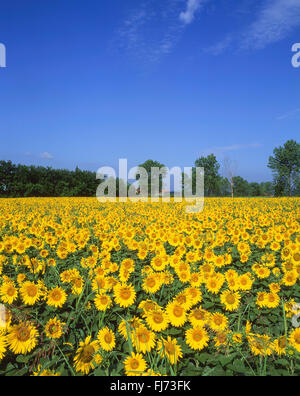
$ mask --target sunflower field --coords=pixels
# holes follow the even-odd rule
[[[43,198],[39,199],[4,199],[0,201],[0,375],[5,376],[215,376],[254,376],[277,375],[296,376],[300,375],[300,199],[238,199],[216,198],[206,199],[204,212],[197,214],[186,214],[185,203],[100,203],[94,198]]]

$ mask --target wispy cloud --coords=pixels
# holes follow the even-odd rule
[[[116,39],[117,45],[120,49],[125,50],[136,58],[147,63],[156,63],[161,60],[163,56],[170,54],[178,43],[186,28],[193,20],[195,15],[207,0],[165,0],[158,3],[151,0],[143,0],[138,7],[134,9],[116,33]]]
[[[40,157],[42,159],[53,159],[54,157],[53,155],[47,152],[45,152],[41,154]]]
[[[243,47],[249,47],[257,49],[265,48],[268,45],[279,41],[287,37],[296,27],[300,26],[300,0],[267,0],[259,12],[255,21],[250,25],[245,34],[242,44]]]
[[[232,34],[228,34],[226,37],[219,42],[209,47],[204,49],[204,51],[216,56],[220,55],[223,53],[230,47],[234,40],[234,38]]]
[[[300,108],[298,108],[282,115],[277,117],[277,120],[281,120],[291,118],[298,115],[299,113],[300,115]]]
[[[195,17],[196,12],[197,13],[207,0],[187,0],[186,9],[184,12],[181,12],[179,17],[181,21],[185,24],[189,24],[192,23]]]
[[[218,42],[204,50],[214,55],[220,55],[230,48],[231,52],[234,49],[263,49],[269,45],[281,41],[287,37],[298,27],[300,27],[300,0],[262,0],[259,5],[256,3],[252,4],[252,0],[246,1],[243,10],[243,14],[248,13],[250,8],[254,16],[252,22],[248,23],[237,31],[229,33]]]
[[[207,155],[213,153],[217,155],[221,155],[227,152],[244,150],[247,149],[256,149],[262,147],[262,144],[254,143],[252,144],[237,144],[226,146],[217,146],[205,149],[203,152],[204,155]]]

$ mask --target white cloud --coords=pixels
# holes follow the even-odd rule
[[[217,155],[220,155],[225,153],[226,152],[234,151],[238,151],[246,149],[253,149],[262,147],[262,145],[260,144],[255,143],[253,144],[238,144],[226,146],[217,146],[205,149],[203,153],[206,155],[213,153]]]
[[[243,47],[250,47],[258,49],[264,48],[268,45],[279,41],[287,37],[296,27],[300,26],[300,0],[267,0],[266,3],[259,12],[258,16],[254,22],[250,25],[245,34],[242,44]]]
[[[232,34],[228,34],[224,39],[214,45],[209,47],[205,49],[205,52],[208,52],[216,56],[220,55],[226,51],[229,48],[233,41],[234,40]]]
[[[130,13],[127,19],[125,20],[117,31],[115,40],[113,40],[114,48],[116,43],[119,49],[126,51],[135,58],[145,63],[150,64],[159,62],[163,56],[170,54],[178,42],[184,30],[185,25],[179,23],[178,17],[183,0],[165,0],[153,7],[153,1],[141,1],[140,5]]]
[[[53,155],[47,152],[45,152],[41,154],[40,157],[40,158],[45,159],[53,159],[54,157]]]
[[[285,119],[290,118],[299,114],[300,112],[300,108],[294,110],[277,117],[277,120],[281,120]]]
[[[180,13],[180,20],[185,24],[190,24],[194,19],[196,13],[203,5],[206,1],[207,0],[188,0],[187,3],[186,7],[186,11]]]

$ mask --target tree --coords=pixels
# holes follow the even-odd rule
[[[230,184],[232,198],[234,198],[234,178],[236,173],[237,165],[236,161],[229,160],[231,159],[227,157],[225,157],[224,160],[224,166],[225,172],[228,178],[228,180]]]
[[[163,185],[163,179],[166,174],[166,173],[163,168],[165,168],[165,165],[161,164],[160,162],[156,161],[150,159],[146,161],[142,164],[138,166],[141,167],[145,169],[148,175],[148,193],[150,196],[152,192],[151,189],[151,180],[152,182],[151,173],[152,168],[158,168],[162,172],[159,176],[159,180],[155,180],[155,177],[153,181],[159,184],[159,191],[161,194]],[[137,180],[139,180],[139,178],[137,175]]]
[[[233,178],[233,180],[235,188],[235,196],[240,197],[246,197],[250,195],[250,187],[248,181],[239,176],[237,176]]]
[[[274,190],[272,182],[264,182],[260,184],[260,187],[261,195],[265,197],[270,197],[274,195]]]
[[[249,192],[250,196],[254,197],[258,197],[262,195],[261,186],[259,183],[255,182],[249,184]]]
[[[288,140],[284,145],[274,149],[274,156],[270,156],[268,166],[272,171],[274,175],[274,179],[275,195],[283,195],[287,193],[290,196],[292,196],[296,187],[296,181],[299,176],[300,168],[300,144],[293,140]]]
[[[195,162],[195,166],[204,168],[205,175],[204,188],[205,192],[205,196],[216,196],[220,194],[220,187],[221,177],[219,174],[220,166],[214,154],[208,155],[210,156],[198,158]],[[194,179],[195,177],[195,171],[194,173]]]

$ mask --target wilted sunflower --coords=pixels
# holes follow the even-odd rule
[[[79,347],[76,353],[76,355],[74,359],[74,366],[76,371],[87,375],[92,370],[95,368],[94,360],[94,356],[99,349],[98,342],[96,341],[91,342],[91,336],[88,336],[85,340],[84,342],[80,342]]]
[[[131,356],[127,357],[124,362],[126,376],[140,376],[144,374],[147,368],[147,364],[142,355],[143,354],[138,354],[132,353]]]
[[[25,305],[33,306],[39,299],[40,295],[40,293],[39,286],[32,282],[28,281],[27,281],[22,284],[22,285],[20,289],[20,294],[22,298]]]
[[[112,330],[111,330],[107,327],[104,328],[98,332],[98,334],[97,338],[102,349],[108,352],[112,351],[115,348],[116,344],[115,336]]]
[[[135,301],[136,297],[136,293],[134,288],[132,285],[120,284],[119,284],[114,287],[114,294],[116,303],[125,308],[131,306]]]
[[[58,339],[62,336],[63,332],[63,328],[66,324],[61,322],[61,321],[56,318],[52,319],[50,319],[45,326],[45,332],[47,337],[51,339]]]
[[[209,340],[209,337],[207,331],[202,327],[196,327],[186,331],[185,336],[186,334],[186,342],[190,347],[191,349],[200,351],[205,348],[208,344]]]
[[[66,302],[67,296],[66,292],[60,287],[56,287],[56,288],[50,290],[48,294],[47,303],[49,306],[53,306],[57,308],[61,308],[64,304]]]
[[[18,325],[15,325],[10,328],[7,336],[7,340],[10,350],[16,354],[26,354],[32,351],[36,346],[38,342],[37,338],[39,334],[35,326],[28,322],[22,322]]]

